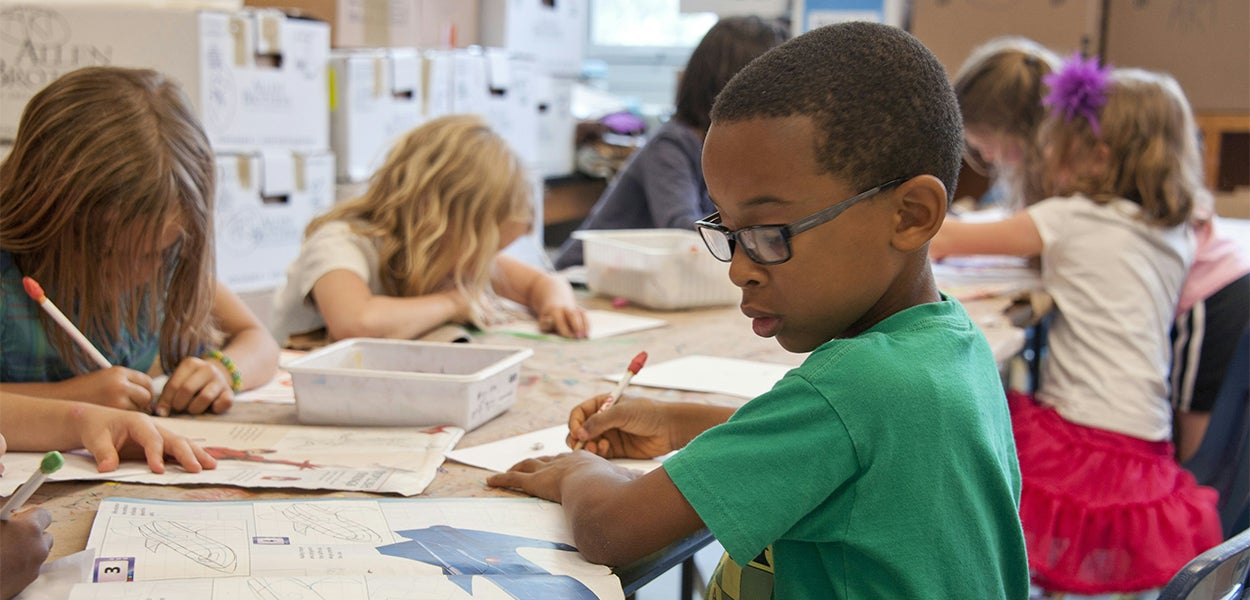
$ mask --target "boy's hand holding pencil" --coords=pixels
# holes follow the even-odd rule
[[[572,410],[568,424],[570,433],[567,443],[576,450],[578,442],[584,445],[582,449],[605,458],[622,458],[649,459],[664,455],[678,448],[672,442],[671,429],[662,403],[639,397],[622,397],[609,411],[600,411],[600,407],[611,395],[605,394],[584,401]]]

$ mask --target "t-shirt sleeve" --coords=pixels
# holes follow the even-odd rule
[[[336,222],[327,224],[319,228],[303,242],[299,259],[298,290],[301,298],[307,299],[317,281],[331,271],[340,270],[347,270],[357,275],[367,283],[376,277],[371,268],[369,257],[372,252],[371,240],[353,232],[347,223]]]
[[[661,138],[654,141],[654,145],[646,158],[645,164],[639,165],[645,174],[643,184],[647,203],[656,227],[693,229],[693,222],[706,215],[701,214],[702,186],[702,173],[696,157],[692,158],[675,140]]]
[[[741,407],[729,421],[706,431],[663,464],[668,475],[735,562],[741,565],[755,557],[765,547],[783,536],[860,470],[854,446],[841,418],[821,393],[804,378],[791,374],[782,379],[773,389]]]
[[[1071,218],[1074,199],[1068,198],[1051,198],[1029,206],[1026,210],[1028,215],[1032,220],[1045,246],[1052,245],[1065,220]]]

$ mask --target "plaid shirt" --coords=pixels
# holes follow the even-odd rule
[[[54,382],[72,378],[75,374],[50,343],[40,318],[41,307],[27,295],[22,284],[22,276],[10,252],[0,250],[0,382]],[[158,353],[158,332],[148,325],[148,319],[142,319],[140,325],[142,335],[136,340],[124,331],[118,344],[110,347],[95,339],[90,339],[111,363],[144,372],[150,368]],[[46,290],[55,303],[55,291]],[[64,310],[65,303],[57,305]],[[73,315],[66,315],[73,321]]]

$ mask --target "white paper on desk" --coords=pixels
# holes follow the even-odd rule
[[[753,398],[769,391],[782,376],[794,367],[785,365],[738,359],[698,355],[692,355],[653,365],[647,365],[631,379],[630,385],[716,393],[747,398]],[[619,381],[622,375],[618,374],[604,377],[612,381]]]
[[[43,564],[37,579],[13,599],[16,600],[63,600],[69,597],[72,589],[77,584],[89,582],[95,556],[94,550],[83,550]]]
[[[499,472],[507,471],[511,466],[525,459],[566,453],[572,451],[565,443],[569,430],[566,424],[468,448],[452,450],[446,453],[446,458],[468,465]],[[663,457],[652,460],[620,459],[611,459],[612,463],[642,472],[649,472],[662,464]]]
[[[598,339],[620,335],[666,326],[668,322],[660,319],[604,310],[586,310],[589,326],[588,339]],[[554,339],[563,339],[558,336],[541,332],[536,321],[528,320],[519,320],[494,327],[491,332],[518,334],[528,336],[548,335]]]
[[[459,498],[451,499],[303,499],[242,502],[180,502],[111,498],[102,500],[86,546],[98,555],[91,582],[74,587],[72,600],[170,597],[182,599],[289,598],[381,599],[398,598],[623,598],[621,583],[608,567],[589,563],[575,550],[562,506],[536,499]],[[117,573],[133,573],[133,583],[105,583]]]
[[[127,460],[115,472],[98,473],[94,459],[83,451],[64,453],[66,465],[48,478],[53,481],[100,480],[167,485],[213,484],[255,488],[286,488],[394,493],[407,496],[421,493],[433,479],[446,454],[465,433],[461,428],[446,426],[427,428],[355,428],[265,425],[183,418],[164,418],[157,421],[166,428],[195,440],[218,459],[218,468],[197,473],[184,472],[172,459],[166,459],[166,474],[152,474],[145,461]],[[11,453],[4,456],[6,473],[28,473],[38,467],[42,453]],[[20,484],[19,477],[0,477],[0,494],[11,494]]]
[[[932,264],[933,273],[940,286],[960,284],[970,282],[976,283],[997,282],[1036,284],[1041,281],[1037,270],[1029,266],[1028,258],[998,255],[975,255],[973,256],[957,256],[947,257]]]

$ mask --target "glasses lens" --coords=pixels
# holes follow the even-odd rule
[[[787,241],[782,231],[782,227],[760,227],[743,230],[738,235],[739,240],[752,259],[759,263],[768,264],[784,262],[790,257],[790,249]]]
[[[729,239],[723,232],[709,227],[699,226],[698,229],[708,249],[715,258],[722,261],[727,262],[732,259],[732,247]]]

